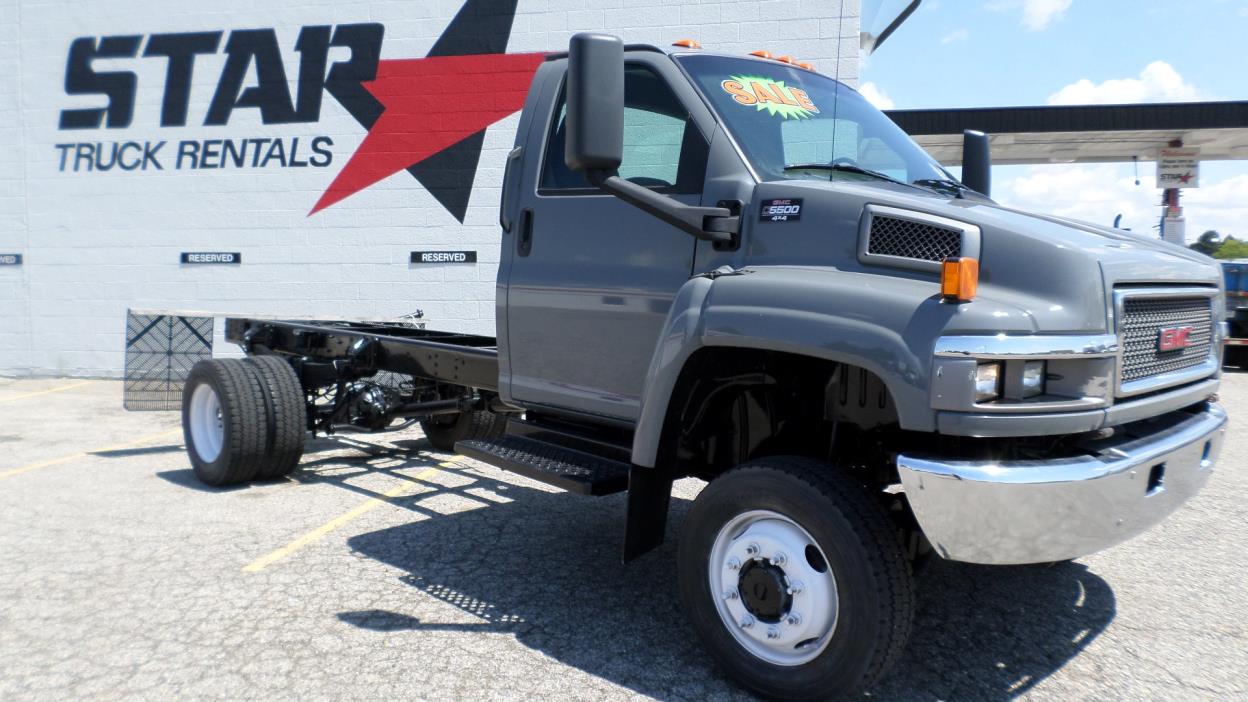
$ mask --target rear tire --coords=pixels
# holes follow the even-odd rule
[[[271,480],[287,476],[296,469],[303,454],[306,438],[306,417],[305,398],[301,384],[293,369],[285,359],[275,356],[251,356],[244,361],[256,376],[263,389],[266,415],[266,458],[260,465],[255,478],[262,480]]]
[[[801,457],[770,457],[752,461],[713,480],[699,495],[685,520],[678,548],[678,582],[683,606],[706,647],[724,672],[749,689],[764,696],[787,699],[812,699],[854,694],[875,683],[898,661],[910,633],[915,605],[913,578],[893,523],[864,488],[830,466]]]
[[[199,361],[192,369],[183,390],[182,419],[185,443],[196,478],[209,485],[223,486],[246,482],[256,475],[265,457],[267,416],[260,382],[252,370],[239,359]]]
[[[438,415],[422,421],[421,426],[430,443],[436,450],[453,453],[455,444],[459,441],[464,440],[497,438],[503,434],[507,421],[507,415],[495,413],[483,410],[447,415]]]

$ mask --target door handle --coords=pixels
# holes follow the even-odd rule
[[[520,233],[518,237],[518,254],[521,256],[527,256],[531,253],[533,233],[533,224],[534,214],[532,209],[526,208],[521,211],[520,220]]]
[[[523,151],[523,146],[516,146],[509,154],[506,161],[500,200],[500,226],[505,233],[510,233],[512,226],[511,217],[513,182],[515,167]]]

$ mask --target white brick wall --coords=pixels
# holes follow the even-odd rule
[[[118,375],[122,366],[125,309],[164,307],[261,314],[393,317],[423,308],[435,327],[492,334],[494,281],[498,259],[497,198],[504,156],[512,143],[516,114],[489,129],[463,226],[404,171],[310,217],[307,213],[365,137],[365,129],[327,92],[318,123],[263,125],[255,109],[237,109],[226,126],[200,126],[225,61],[225,53],[196,57],[187,127],[159,126],[166,62],[163,58],[96,59],[96,71],[131,70],[139,77],[133,123],[125,129],[58,130],[60,110],[104,106],[104,96],[70,96],[63,90],[69,44],[78,37],[240,29],[272,27],[276,32],[293,94],[300,56],[293,48],[301,26],[379,21],[386,26],[381,59],[423,58],[460,7],[461,1],[251,0],[0,0],[0,253],[23,253],[23,267],[0,266],[0,374]],[[859,0],[748,0],[728,3],[687,0],[520,0],[507,51],[562,50],[572,32],[591,29],[612,31],[630,42],[665,44],[684,36],[700,40],[708,49],[743,53],[760,47],[814,61],[822,71],[856,84]],[[322,134],[334,139],[330,167],[187,170],[168,169],[178,140],[271,136],[307,141]],[[61,173],[57,142],[164,141],[164,171]],[[407,265],[409,250],[477,249],[478,265]],[[182,251],[237,251],[243,254],[242,266],[179,266]],[[329,61],[346,59],[333,49]]]

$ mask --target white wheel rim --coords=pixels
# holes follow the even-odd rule
[[[801,665],[814,659],[826,648],[836,627],[839,601],[835,579],[822,550],[808,532],[790,518],[771,511],[757,510],[738,515],[721,528],[711,549],[708,570],[712,597],[722,622],[735,639],[753,656],[773,664],[787,666]],[[766,582],[777,578],[787,590],[777,613],[769,605],[765,617],[750,609],[751,603],[758,605],[760,580],[766,593]],[[754,588],[753,596],[741,589],[748,581]],[[749,581],[751,569],[758,569],[755,580]]]
[[[188,421],[193,445],[198,457],[206,463],[212,463],[220,456],[224,440],[224,424],[221,404],[215,391],[209,384],[200,384],[194,391],[191,398]]]

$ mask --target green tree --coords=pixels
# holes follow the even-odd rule
[[[1196,242],[1188,247],[1206,255],[1213,256],[1222,243],[1220,234],[1214,230],[1209,230],[1202,233]]]
[[[1214,258],[1223,259],[1231,259],[1248,258],[1248,242],[1238,240],[1229,235],[1213,254]]]

